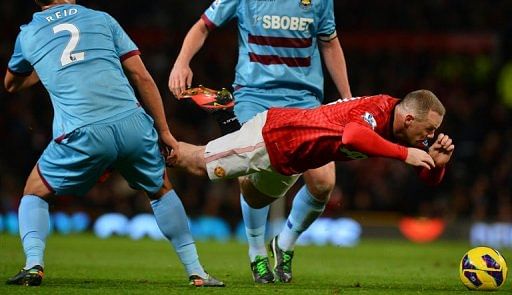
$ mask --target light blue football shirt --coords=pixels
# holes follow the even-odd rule
[[[242,86],[260,88],[271,88],[275,87],[293,89],[309,90],[320,99],[323,99],[323,77],[321,59],[317,44],[318,39],[326,41],[336,38],[336,31],[333,7],[333,0],[215,0],[204,13],[202,17],[210,30],[216,27],[221,26],[230,20],[236,18],[238,22],[239,38],[239,57],[236,70],[234,86]]]
[[[36,71],[42,83],[49,92],[54,110],[53,133],[54,138],[67,134],[75,129],[92,123],[103,122],[125,113],[130,113],[139,107],[135,94],[124,73],[121,64],[122,59],[139,53],[136,46],[120,26],[116,20],[106,13],[94,10],[78,5],[65,4],[54,6],[41,12],[34,13],[32,21],[26,25],[21,26],[21,31],[17,37],[14,52],[7,66],[12,73],[21,75]]]

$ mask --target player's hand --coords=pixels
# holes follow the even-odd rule
[[[188,64],[184,65],[177,63],[175,63],[172,69],[169,77],[168,86],[171,91],[175,97],[179,97],[186,89],[191,87],[192,83],[193,73],[191,69]]]
[[[165,159],[166,159],[171,156],[174,150],[178,148],[178,142],[171,133],[168,130],[164,132],[160,132],[159,137],[161,145],[161,152]]]
[[[179,148],[173,148],[170,152],[165,155],[164,155],[166,166],[171,167],[177,167],[178,160]],[[178,145],[179,147],[179,144]]]
[[[436,167],[443,167],[447,164],[451,157],[453,153],[455,147],[453,143],[451,138],[446,134],[440,133],[437,138],[435,142],[431,145],[428,152],[434,161]]]
[[[430,155],[426,152],[422,150],[417,148],[409,147],[408,150],[408,154],[406,159],[405,162],[410,165],[419,167],[423,167],[429,170],[435,167],[435,165],[434,161]]]

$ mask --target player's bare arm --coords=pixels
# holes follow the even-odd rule
[[[350,122],[345,127],[343,137],[343,144],[350,148],[364,153],[364,154],[376,157],[383,157],[399,159],[410,165],[420,167],[424,167],[429,170],[435,167],[434,161],[428,153],[420,149],[411,147],[406,148],[403,146],[389,141],[382,137],[370,128],[354,122]]]
[[[428,153],[434,161],[436,167],[444,167],[449,161],[454,151],[455,147],[451,138],[447,134],[440,133],[435,141],[431,146]]]
[[[167,146],[171,148],[176,146],[177,142],[170,132],[165,115],[162,99],[156,84],[144,65],[139,55],[135,55],[123,61],[122,65],[128,77],[138,91],[144,104],[145,108],[153,118],[155,122],[155,127],[159,134],[161,141]]]
[[[166,163],[168,166],[181,168],[186,170],[188,172],[197,176],[207,176],[206,167],[206,163],[204,155],[205,153],[205,146],[198,146],[184,142],[178,142],[177,146],[170,155],[166,157]]]
[[[199,19],[194,26],[190,29],[185,38],[182,47],[169,76],[168,87],[175,97],[179,97],[183,91],[192,86],[193,73],[190,67],[190,62],[203,45],[207,37],[209,32],[203,20]]]
[[[326,41],[320,40],[319,45],[320,51],[324,60],[325,65],[342,98],[347,98],[352,97],[348,77],[345,59],[343,51],[338,37],[334,37],[336,38]]]
[[[39,78],[36,72],[34,71],[31,72],[30,75],[25,75],[23,76],[19,75],[15,75],[9,71],[7,69],[4,81],[4,85],[7,91],[11,93],[13,93],[30,87],[39,82]]]

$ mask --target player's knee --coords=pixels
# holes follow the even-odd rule
[[[158,191],[154,193],[146,192],[147,195],[149,199],[154,200],[159,199],[173,189],[172,183],[170,181],[167,175],[167,173],[164,177],[164,181],[161,187]]]
[[[335,181],[328,179],[321,179],[314,182],[309,183],[308,182],[307,187],[309,191],[317,200],[327,202],[333,190],[335,185]]]
[[[34,195],[46,200],[54,194],[52,190],[46,185],[37,172],[35,172],[36,170],[34,169],[27,179],[23,192],[23,195]]]
[[[258,209],[262,208],[272,203],[276,198],[268,196],[261,192],[252,184],[251,180],[247,177],[239,177],[240,184],[240,188],[245,201],[251,208]]]
[[[25,187],[23,191],[23,195],[32,195],[37,196],[45,200],[47,200],[51,196],[54,194],[45,188],[38,188],[26,186]]]
[[[242,194],[246,203],[252,208],[255,209],[260,209],[268,205],[274,200],[271,200],[271,202],[267,202],[269,201],[265,199],[260,198],[262,197],[257,197],[249,195]]]
[[[170,191],[171,190],[163,187],[162,187],[155,193],[146,192],[146,194],[150,200],[157,200],[159,199]]]
[[[318,200],[327,202],[331,194],[334,189],[336,180],[335,173],[335,168],[334,163],[330,163],[320,168],[308,171],[304,175],[304,179],[307,187],[310,193]]]

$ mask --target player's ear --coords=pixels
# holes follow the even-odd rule
[[[413,121],[415,120],[415,117],[411,114],[407,114],[405,117],[404,121],[404,125],[407,127],[411,126]]]

